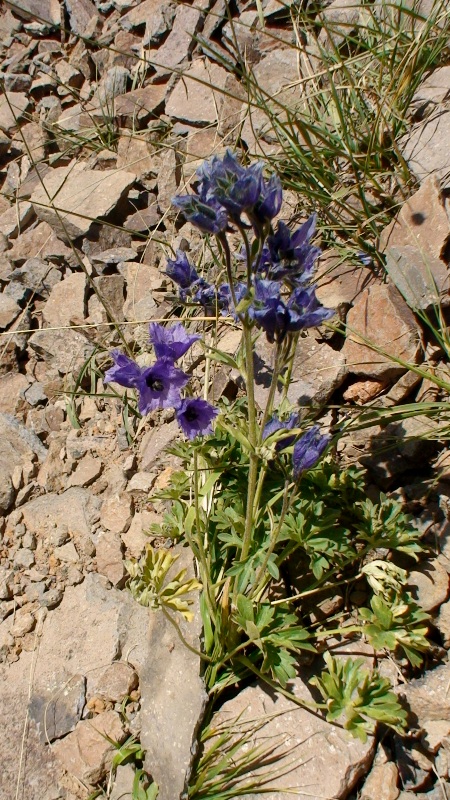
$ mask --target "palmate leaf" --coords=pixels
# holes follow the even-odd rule
[[[167,581],[168,572],[176,561],[179,555],[163,549],[155,550],[148,545],[146,554],[138,561],[133,560],[125,561],[125,566],[130,576],[128,587],[132,595],[140,604],[151,608],[155,610],[163,606],[182,614],[187,621],[192,621],[194,615],[188,606],[193,602],[184,597],[188,594],[201,588],[201,584],[194,578],[185,580],[186,569],[182,569],[171,580]]]
[[[324,656],[327,667],[320,675],[312,678],[309,682],[318,688],[327,706],[327,720],[331,722],[344,717],[343,726],[363,741],[367,740],[367,735],[374,733],[378,721],[402,733],[406,725],[407,712],[401,706],[396,695],[392,692],[389,681],[379,675],[378,671],[371,672],[365,668],[363,659],[335,659],[327,652]]]
[[[372,597],[370,603],[371,608],[359,608],[359,614],[366,624],[364,626],[364,633],[370,643],[377,650],[387,649],[393,652],[398,649],[402,650],[413,666],[420,666],[423,660],[421,653],[426,652],[429,648],[427,637],[429,615],[420,609],[407,592],[402,595],[395,595],[389,605],[379,596]]]
[[[299,624],[297,616],[281,606],[274,607],[269,603],[256,603],[241,594],[236,601],[237,611],[233,616],[233,620],[238,627],[248,638],[249,642],[255,649],[252,654],[249,646],[248,658],[254,663],[262,659],[260,669],[262,673],[269,673],[285,688],[288,681],[294,677],[296,660],[292,653],[298,653],[302,650],[307,650],[315,652],[315,648],[309,643],[310,633]]]
[[[411,516],[404,513],[400,504],[392,498],[381,495],[381,502],[375,504],[368,498],[358,504],[356,511],[359,516],[357,524],[358,537],[363,541],[371,545],[374,549],[382,547],[401,551],[417,559],[417,554],[424,550],[423,546],[420,542],[420,532],[415,526]]]

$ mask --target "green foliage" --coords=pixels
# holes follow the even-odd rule
[[[364,659],[340,659],[332,657],[330,653],[325,653],[324,657],[327,667],[319,676],[313,677],[309,682],[318,688],[327,705],[327,720],[332,722],[344,717],[344,727],[364,742],[369,734],[373,734],[379,721],[400,733],[403,733],[406,723],[407,712],[400,706],[397,696],[391,690],[390,683],[375,670],[371,672],[364,668]]]
[[[141,769],[137,769],[134,778],[133,782],[131,800],[156,800],[159,790],[159,786],[154,782],[150,782],[147,773]]]
[[[269,603],[262,603],[257,605],[248,598],[240,594],[237,598],[237,611],[232,617],[238,627],[255,647],[258,655],[262,656],[262,663],[259,670],[264,674],[269,673],[285,688],[289,680],[294,678],[296,674],[296,658],[291,654],[297,654],[302,650],[307,650],[315,652],[315,648],[308,642],[310,636],[307,630],[298,624],[298,617],[281,606],[274,607]]]
[[[382,547],[400,551],[416,558],[418,553],[422,551],[423,547],[420,543],[420,533],[414,526],[412,518],[403,512],[401,506],[396,500],[386,498],[382,493],[379,503],[374,503],[368,498],[359,503],[359,518],[357,525],[359,537],[373,549]]]
[[[201,584],[195,579],[185,580],[186,569],[180,570],[170,581],[166,582],[169,571],[179,556],[163,549],[155,550],[148,545],[146,554],[137,561],[131,560],[125,561],[125,566],[130,576],[128,583],[131,594],[141,605],[156,609],[163,607],[181,613],[186,620],[191,621],[194,613],[188,609],[191,601],[184,599],[186,594],[201,588]]]
[[[402,650],[413,666],[420,666],[423,659],[420,654],[426,651],[429,646],[426,636],[428,628],[429,615],[420,609],[409,594],[405,592],[403,596],[395,596],[391,601],[385,602],[381,596],[371,597],[370,608],[359,608],[359,614],[365,624],[363,630],[364,634],[376,650],[386,649],[394,652],[398,649]]]

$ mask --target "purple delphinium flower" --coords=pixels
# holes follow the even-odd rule
[[[241,213],[252,209],[260,198],[263,163],[258,162],[246,168],[241,165],[236,156],[228,149],[222,159],[214,156],[200,167],[197,174],[201,181],[199,188],[200,197],[207,201],[214,199],[228,211],[232,220],[239,221]]]
[[[181,250],[177,250],[176,255],[176,259],[172,260],[168,258],[167,263],[166,274],[182,289],[188,289],[199,277],[195,269],[190,263],[185,253]]]
[[[219,286],[218,293],[218,304],[221,311],[222,315],[226,315],[228,312],[237,322],[239,319],[233,301],[230,286],[227,282]],[[241,282],[238,282],[233,285],[236,300],[238,304],[244,299],[247,293],[247,285]]]
[[[136,362],[118,350],[112,350],[111,355],[116,364],[105,373],[104,380],[105,383],[115,382],[127,388],[137,388],[142,375],[142,370]]]
[[[175,207],[180,209],[187,220],[196,226],[202,233],[217,234],[224,232],[228,225],[228,216],[224,207],[213,197],[209,199],[202,199],[196,195],[186,195],[182,196],[177,196],[172,199],[172,203]]]
[[[284,431],[291,430],[297,427],[299,422],[299,417],[297,413],[292,413],[287,420],[281,421],[275,414],[272,418],[265,426],[262,433],[262,439],[264,440],[276,432],[281,430]],[[280,439],[276,444],[276,450],[279,451],[289,447],[295,440],[295,435]]]
[[[315,286],[311,286],[304,289],[297,288],[292,294],[287,304],[290,315],[289,330],[296,331],[303,330],[307,328],[319,326],[322,322],[334,315],[335,310],[326,308],[320,304],[315,293]]]
[[[280,212],[282,201],[282,188],[280,179],[278,175],[272,174],[267,181],[262,179],[259,199],[253,209],[251,217],[258,223],[262,224],[273,219]]]
[[[162,358],[157,360],[152,367],[142,370],[140,379],[137,387],[140,393],[138,405],[141,414],[146,414],[160,408],[175,407],[179,406],[181,399],[180,391],[188,382],[190,378],[182,370],[175,367],[171,359]]]
[[[269,341],[273,342],[285,325],[286,306],[280,298],[281,286],[279,282],[264,280],[256,280],[254,284],[254,300],[249,309],[249,316],[254,320],[258,327],[262,328],[265,332]]]
[[[371,266],[373,262],[372,256],[364,251],[359,251],[356,255],[357,255],[357,257],[364,266]]]
[[[316,216],[314,213],[293,235],[287,226],[283,221],[278,222],[277,231],[268,238],[267,243],[269,253],[261,263],[260,269],[264,269],[271,279],[283,279],[293,286],[306,283],[310,280],[313,274],[315,262],[321,253],[320,248],[311,245],[310,240],[315,233],[316,221]]]
[[[176,414],[177,420],[186,437],[192,440],[199,435],[206,435],[212,432],[212,422],[219,411],[206,401],[202,399],[196,399],[191,398],[184,399],[176,409]]]
[[[313,467],[318,461],[321,455],[327,446],[331,438],[329,435],[322,435],[318,425],[315,425],[301,437],[294,447],[293,456],[293,472],[294,480],[297,480],[304,471]]]
[[[182,323],[178,322],[169,328],[163,326],[157,323],[150,323],[149,328],[150,340],[153,346],[158,359],[165,358],[174,361],[182,357],[193,344],[193,343],[201,338],[199,335],[189,335]]]

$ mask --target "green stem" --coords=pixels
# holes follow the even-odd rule
[[[287,392],[290,385],[294,362],[295,355],[298,341],[300,334],[299,332],[292,334],[288,334],[289,342],[289,347],[288,349],[289,357],[287,361],[287,369],[286,374],[284,380],[284,384],[283,395],[282,399],[285,400],[287,396]]]
[[[274,399],[277,387],[281,364],[281,344],[277,343],[275,354],[272,378],[267,401],[261,425],[261,431],[263,431],[265,426],[272,411]]]
[[[246,666],[248,670],[252,672],[262,681],[267,684],[278,693],[280,693],[297,705],[310,711],[317,714],[318,710],[327,710],[327,705],[319,703],[311,702],[301,699],[297,696],[282,687],[278,682],[271,679],[254,665],[249,658],[242,656],[239,660]]]
[[[202,575],[201,574],[203,588],[208,609],[211,619],[214,619],[214,607],[210,595],[210,587],[209,583],[210,577],[210,573],[202,538],[199,502],[199,492],[198,453],[195,448],[193,457],[194,469],[194,499],[196,520],[197,540],[196,544],[198,552]]]
[[[188,643],[185,637],[184,637],[178,624],[170,615],[162,604],[161,608],[162,612],[169,622],[173,625],[176,630],[178,635],[184,646],[202,660],[208,663],[212,663],[212,659],[204,653],[198,650]]]
[[[248,435],[249,441],[251,446],[248,483],[247,503],[245,525],[241,554],[241,561],[245,561],[249,554],[253,531],[253,510],[257,479],[258,463],[259,459],[256,452],[257,444],[257,427],[256,412],[254,392],[254,377],[253,346],[251,334],[251,330],[245,319],[244,324],[243,333],[245,353],[246,369],[246,384],[248,403],[248,424],[249,428]]]
[[[283,524],[286,514],[291,503],[291,499],[288,493],[289,481],[286,481],[282,507],[278,523],[271,537],[271,541],[262,564],[255,580],[255,589],[252,594],[258,602],[260,598],[258,595],[264,590],[266,582],[265,579],[265,572],[270,558],[275,548],[281,528]]]

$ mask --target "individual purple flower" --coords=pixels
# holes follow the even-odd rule
[[[330,441],[331,437],[328,435],[322,435],[318,425],[315,425],[301,437],[294,447],[293,454],[293,472],[294,480],[297,480],[303,472],[313,467],[317,462]]]
[[[184,196],[177,196],[172,199],[172,204],[181,210],[187,220],[196,226],[202,233],[217,234],[224,232],[228,225],[228,216],[226,211],[215,198],[207,199],[202,199],[196,195],[186,195]]]
[[[315,293],[315,286],[311,286],[304,289],[297,288],[293,293],[287,304],[290,316],[289,330],[296,331],[318,326],[335,314],[334,310],[326,308],[320,304]]]
[[[312,277],[314,270],[315,262],[321,253],[320,248],[311,245],[310,240],[315,233],[316,223],[316,215],[312,214],[308,219],[293,235],[287,226],[283,221],[278,222],[277,231],[267,238],[267,243],[269,252],[261,262],[260,270],[264,269],[271,279],[285,279],[292,287],[307,283]]]
[[[192,300],[200,304],[206,311],[208,310],[215,311],[216,299],[216,291],[214,286],[206,281],[201,277],[191,288]]]
[[[118,350],[112,350],[111,355],[116,364],[105,373],[104,382],[106,383],[115,382],[127,388],[137,388],[142,375],[142,370],[136,362]]]
[[[141,414],[146,414],[159,408],[178,407],[181,401],[180,390],[186,385],[190,378],[180,369],[176,368],[170,359],[162,358],[157,360],[152,367],[142,370],[140,379],[137,387],[140,393],[138,405]]]
[[[214,156],[200,167],[197,174],[201,182],[199,188],[200,197],[208,201],[214,199],[227,210],[233,220],[239,221],[241,213],[252,209],[260,198],[263,165],[260,161],[247,168],[241,165],[235,154],[228,149],[222,158]]]
[[[357,257],[364,266],[371,266],[373,262],[372,256],[364,251],[359,251],[356,255],[357,255]]]
[[[280,179],[278,175],[272,174],[267,182],[262,179],[259,199],[253,210],[253,216],[257,222],[263,224],[277,216],[281,208],[282,200],[282,188]]]
[[[280,283],[276,281],[262,280],[255,280],[254,300],[249,309],[249,316],[255,321],[256,325],[264,330],[269,342],[282,341],[285,337],[289,329],[290,319],[290,312],[280,295],[281,289]]]
[[[165,358],[174,361],[182,357],[195,342],[201,338],[199,335],[189,335],[182,323],[178,322],[169,328],[163,326],[157,323],[150,323],[149,328],[150,340],[153,346],[158,359]]]
[[[168,259],[167,263],[166,274],[182,289],[188,289],[199,277],[195,269],[190,263],[185,253],[181,250],[177,250],[175,260]]]
[[[234,305],[230,286],[227,282],[219,286],[218,293],[218,304],[221,311],[222,315],[230,314],[237,322],[239,319],[238,315]],[[238,305],[245,297],[247,293],[247,284],[240,282],[233,285],[236,300]]]
[[[191,440],[200,435],[204,436],[212,432],[212,421],[218,415],[218,410],[206,401],[202,399],[196,399],[191,398],[184,399],[176,409],[176,415],[178,423],[186,436]]]
[[[264,440],[278,431],[287,431],[297,427],[299,422],[299,417],[297,413],[292,413],[287,420],[281,421],[275,414],[265,426],[262,433],[262,439]],[[295,436],[291,436],[285,437],[277,441],[275,450],[279,451],[282,450],[292,445],[295,440]]]

